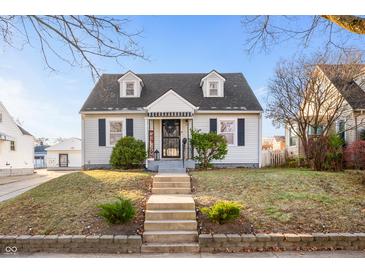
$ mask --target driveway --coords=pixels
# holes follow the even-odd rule
[[[41,170],[36,170],[36,173],[32,175],[20,176],[0,177],[0,202],[17,196],[37,186],[54,178],[56,178],[65,174],[71,173],[76,171],[48,171],[44,169],[39,169]]]

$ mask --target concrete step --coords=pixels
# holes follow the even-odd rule
[[[199,244],[197,243],[172,243],[168,244],[156,243],[146,243],[142,245],[141,250],[144,253],[198,253],[199,251]]]
[[[152,193],[155,194],[190,194],[191,192],[191,188],[178,188],[174,187],[176,188],[152,188]]]
[[[148,220],[196,220],[196,214],[195,210],[146,210],[145,215],[145,219]]]
[[[171,173],[167,173],[163,174],[158,174],[153,177],[153,181],[156,182],[190,182],[190,177],[188,174],[184,173],[175,173],[177,174]]]
[[[164,195],[155,194],[151,195],[147,202],[146,206],[146,210],[169,210],[173,209],[178,210],[195,210],[195,203],[191,195],[183,195],[179,194],[173,195],[175,194],[165,195]]]
[[[158,168],[158,172],[161,173],[186,173],[186,169],[185,168],[181,168],[175,167],[177,168]]]
[[[191,188],[191,184],[190,181],[188,182],[153,182],[153,188],[171,188],[175,187],[180,188]]]
[[[143,234],[143,242],[148,243],[180,243],[197,242],[198,240],[198,235],[197,231],[178,231],[174,230],[176,231],[145,231]]]
[[[146,220],[144,223],[144,231],[168,231],[177,230],[196,231],[197,229],[197,224],[196,220]]]

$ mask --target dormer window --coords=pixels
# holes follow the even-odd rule
[[[127,82],[126,85],[126,96],[134,96],[135,94],[134,82]]]
[[[139,97],[141,96],[141,92],[144,85],[142,79],[137,76],[137,75],[130,71],[126,72],[121,78],[117,79],[120,85],[120,97],[123,98],[130,98]]]
[[[218,96],[218,81],[210,81],[209,84],[209,96]]]
[[[225,78],[217,72],[214,70],[201,79],[200,84],[201,87],[203,92],[203,96],[206,97],[224,97],[224,86]]]

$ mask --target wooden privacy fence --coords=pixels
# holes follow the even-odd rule
[[[273,166],[273,167],[280,166],[286,163],[286,154],[285,150],[263,150],[262,153],[262,161],[261,165],[262,167],[266,167]]]

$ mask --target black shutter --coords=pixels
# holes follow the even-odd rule
[[[238,127],[236,128],[238,128],[237,132],[238,146],[244,146],[245,144],[245,119],[238,119],[238,123],[237,121]]]
[[[210,132],[214,132],[217,133],[217,119],[210,119]]]
[[[99,146],[106,146],[106,120],[104,119],[99,119],[98,122],[99,141]]]
[[[133,119],[126,119],[126,135],[128,136],[132,136],[133,138]]]

